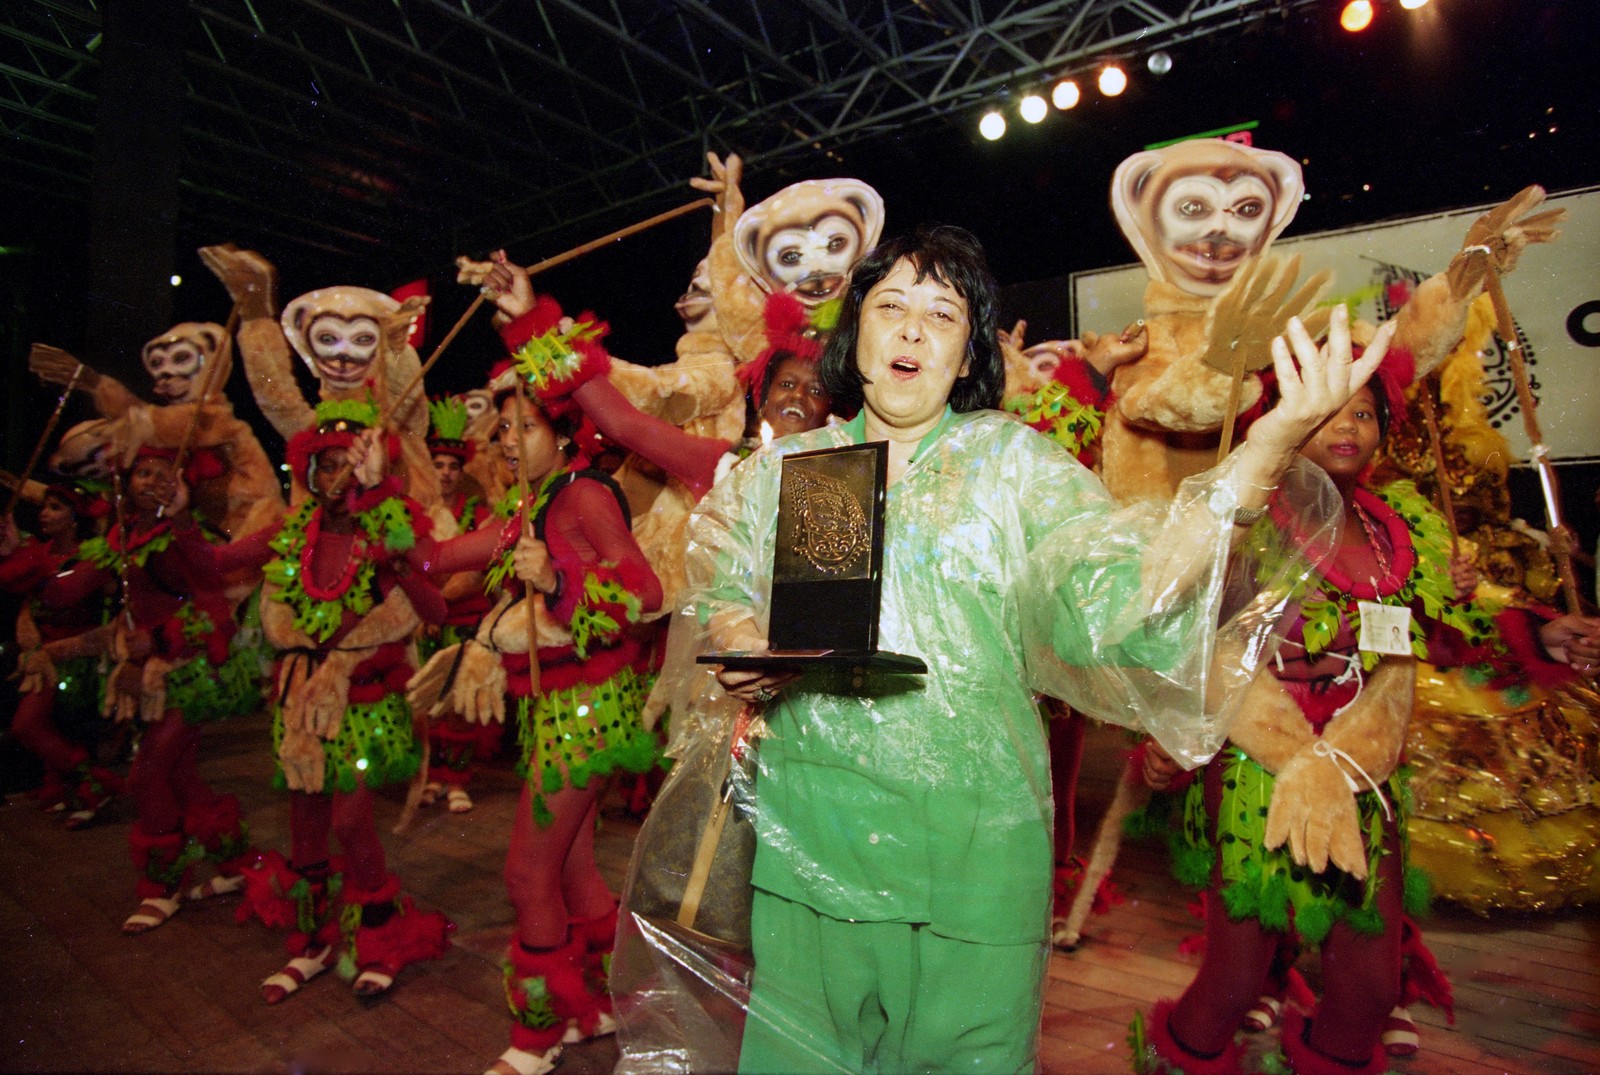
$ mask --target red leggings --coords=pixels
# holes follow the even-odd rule
[[[1402,898],[1403,868],[1397,824],[1385,821],[1385,851],[1376,869],[1380,878],[1375,903],[1385,925],[1378,936],[1360,934],[1341,921],[1336,923],[1321,946],[1323,994],[1308,1044],[1323,1055],[1352,1063],[1369,1062],[1379,1043],[1384,1021],[1400,998]],[[1170,1033],[1189,1051],[1206,1056],[1219,1053],[1229,1044],[1243,1017],[1265,988],[1267,974],[1284,934],[1263,928],[1255,918],[1232,921],[1220,896],[1220,861],[1206,903],[1206,946],[1201,968],[1175,1007],[1169,1022]],[[1220,803],[1223,762],[1219,759],[1208,766],[1205,773],[1206,804],[1215,835],[1215,821]]]
[[[178,710],[168,709],[160,720],[145,726],[127,782],[127,789],[135,807],[138,827],[147,835],[156,836],[178,831],[186,811],[211,804],[218,796],[201,777],[198,768],[198,747],[204,726],[186,723]]]
[[[528,948],[552,948],[565,943],[570,921],[598,918],[609,914],[616,900],[597,868],[593,849],[598,801],[603,782],[593,781],[587,789],[566,788],[545,798],[555,821],[543,828],[533,819],[531,789],[524,781],[506,860],[505,877],[509,897],[516,911],[518,941]]]
[[[58,773],[70,773],[85,757],[85,751],[67,741],[56,729],[52,719],[54,699],[52,692],[30,692],[20,697],[11,725],[11,735],[29,751],[41,759],[48,768]]]
[[[290,792],[291,865],[298,871],[330,861],[330,834],[338,838],[343,853],[345,883],[366,890],[375,890],[381,887],[387,876],[385,853],[374,820],[373,791],[362,785],[354,792],[310,793],[299,791]]]

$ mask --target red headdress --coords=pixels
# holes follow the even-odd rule
[[[763,404],[768,370],[776,359],[794,357],[813,364],[820,359],[822,347],[819,331],[813,326],[808,308],[790,292],[776,292],[768,296],[763,313],[768,345],[755,360],[739,368],[737,375],[752,396],[758,410]]]
[[[376,424],[379,416],[376,404],[366,401],[338,400],[319,403],[317,407],[318,424],[315,428],[301,431],[290,439],[286,448],[286,460],[294,477],[302,484],[309,486],[310,465],[318,454],[331,449],[350,447],[359,433]],[[384,438],[389,464],[394,465],[400,459],[400,445],[397,437],[390,435]]]

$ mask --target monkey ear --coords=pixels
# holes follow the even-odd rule
[[[1148,182],[1166,159],[1160,151],[1141,151],[1130,156],[1120,163],[1113,176],[1110,198],[1115,219],[1124,236],[1151,276],[1157,279],[1164,279],[1164,268],[1154,256],[1152,237],[1147,234],[1148,214],[1140,211],[1147,208]]]
[[[1305,189],[1303,173],[1300,163],[1284,153],[1252,147],[1239,147],[1245,150],[1262,170],[1271,177],[1276,188],[1276,196],[1266,242],[1270,243],[1291,223],[1303,200]]]
[[[414,324],[422,315],[429,301],[429,296],[410,296],[402,302],[398,308],[384,318],[383,327],[386,344],[392,352],[397,352],[406,346]]]

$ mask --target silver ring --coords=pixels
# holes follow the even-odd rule
[[[777,692],[764,687],[755,691],[752,696],[753,699],[756,703],[764,705],[770,703],[777,698]]]

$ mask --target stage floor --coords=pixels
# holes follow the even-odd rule
[[[89,829],[73,834],[18,795],[0,808],[0,930],[9,967],[0,1000],[0,1070],[11,1072],[480,1072],[504,1047],[507,1029],[499,965],[513,922],[500,874],[518,783],[503,761],[481,774],[473,787],[477,810],[452,816],[440,806],[424,809],[405,836],[387,835],[401,808],[398,794],[379,799],[379,819],[393,866],[422,906],[444,910],[457,924],[454,949],[444,959],[408,969],[387,996],[363,1002],[331,973],[276,1008],[261,1003],[255,985],[284,961],[280,936],[258,925],[234,923],[235,897],[186,906],[169,924],[143,937],[124,938],[117,927],[134,906],[126,837],[132,809],[121,801]],[[1486,920],[1446,909],[1426,923],[1425,936],[1456,986],[1457,1022],[1452,1029],[1432,1009],[1421,1008],[1422,1054],[1394,1070],[1421,1073],[1589,1073],[1600,1071],[1600,923],[1593,912]],[[1193,975],[1194,959],[1178,954],[1179,942],[1198,928],[1155,848],[1128,845],[1113,876],[1126,901],[1089,921],[1085,945],[1051,959],[1041,1056],[1046,1073],[1111,1073],[1129,1070],[1125,1034],[1134,1009],[1177,994]],[[259,715],[207,731],[201,767],[219,790],[239,795],[258,843],[287,847],[287,801],[269,788],[268,723]],[[1120,762],[1121,734],[1093,730],[1081,788],[1080,848],[1090,840]],[[614,886],[619,885],[638,825],[619,811],[606,812],[600,839],[601,866]],[[616,1046],[605,1039],[568,1050],[559,1075],[597,1075],[612,1069]]]

